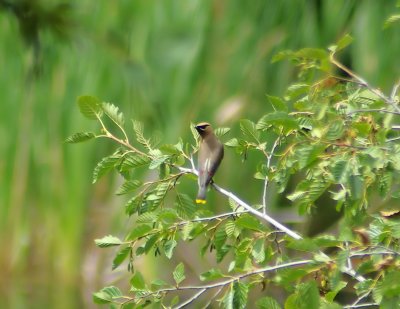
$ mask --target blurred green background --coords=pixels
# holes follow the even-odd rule
[[[91,173],[97,161],[114,149],[110,142],[93,142],[76,145],[63,144],[65,137],[77,131],[96,130],[96,125],[86,120],[80,115],[76,105],[76,96],[89,93],[118,105],[127,117],[142,121],[148,134],[158,133],[165,142],[176,142],[180,136],[190,139],[189,123],[203,120],[237,129],[239,118],[257,119],[269,110],[265,94],[282,95],[285,89],[296,77],[296,71],[289,62],[271,63],[272,56],[278,51],[308,47],[326,48],[348,32],[355,38],[354,44],[340,55],[342,60],[374,85],[388,91],[400,75],[400,33],[398,25],[383,31],[384,20],[396,11],[396,1],[356,0],[251,0],[204,0],[178,1],[124,0],[116,1],[0,0],[0,223],[0,296],[2,308],[92,308],[91,292],[118,280],[122,273],[111,271],[112,250],[101,250],[94,247],[93,239],[112,233],[118,234],[129,225],[122,207],[124,199],[113,195],[118,182],[116,176],[107,177],[95,185],[91,185]],[[250,162],[232,170],[230,162],[241,162],[235,153],[229,152],[217,180],[253,204],[259,202],[261,185],[251,178],[255,171]]]

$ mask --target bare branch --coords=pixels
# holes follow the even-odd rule
[[[391,111],[383,109],[362,109],[358,110],[351,111],[346,115],[351,115],[356,113],[373,112],[385,113],[389,114],[400,115],[400,112],[395,111]]]

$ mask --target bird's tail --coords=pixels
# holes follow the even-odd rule
[[[200,186],[199,189],[196,200],[197,205],[198,204],[206,204],[206,193],[207,187],[205,186]]]

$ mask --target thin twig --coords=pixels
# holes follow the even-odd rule
[[[400,79],[394,86],[392,90],[391,95],[390,97],[393,102],[395,102],[396,95],[400,86]]]
[[[202,289],[201,289],[195,294],[191,297],[182,303],[175,307],[173,308],[178,309],[183,308],[191,303],[195,300],[207,290],[208,289],[204,288]]]
[[[396,105],[393,99],[386,96],[379,90],[373,87],[365,80],[353,72],[345,66],[339,62],[334,57],[335,53],[331,53],[330,55],[330,59],[331,63],[335,65],[346,73],[353,78],[358,81],[361,85],[369,90],[381,99],[386,103],[391,106],[398,112],[400,112],[400,108]]]
[[[263,213],[266,214],[267,208],[267,188],[269,183],[269,179],[268,175],[266,175],[264,183],[263,196]],[[279,136],[275,141],[269,154],[267,154],[267,170],[271,169],[270,168],[271,161],[274,154],[274,152],[280,140]]]
[[[355,308],[372,307],[379,307],[379,304],[375,303],[362,303],[364,304],[360,304],[345,306],[342,308],[348,309]]]
[[[362,109],[358,110],[355,110],[351,111],[346,115],[351,115],[356,113],[373,112],[385,113],[389,114],[400,115],[400,112],[395,111],[391,111],[383,109]]]
[[[149,297],[149,296],[162,294],[166,292],[180,291],[191,290],[200,290],[204,289],[207,290],[216,288],[226,286],[236,281],[238,281],[250,276],[262,273],[270,272],[275,270],[305,265],[315,262],[312,260],[302,260],[298,261],[261,268],[257,268],[249,272],[230,277],[229,279],[213,283],[203,285],[193,286],[180,286],[161,289],[141,296],[142,297]]]

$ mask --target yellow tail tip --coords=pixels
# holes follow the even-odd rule
[[[206,200],[200,199],[196,199],[196,203],[199,204],[206,204]]]

